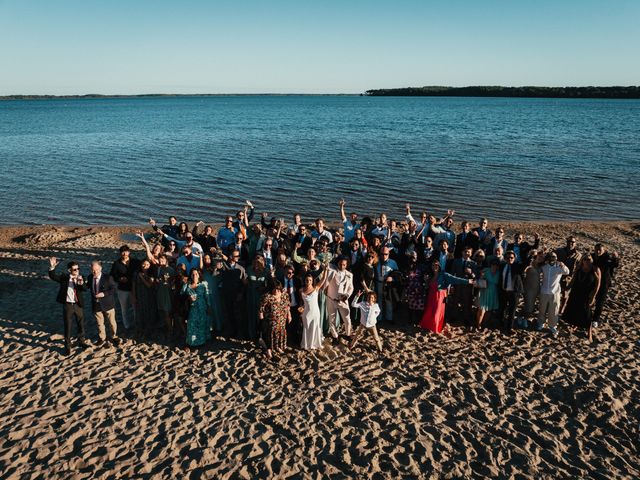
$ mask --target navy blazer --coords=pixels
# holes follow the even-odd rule
[[[59,283],[59,288],[56,300],[58,303],[65,304],[67,296],[67,291],[70,275],[69,273],[56,273],[55,270],[49,270],[48,274],[51,279]],[[83,297],[82,293],[86,288],[86,282],[82,285],[78,285],[76,284],[75,288],[78,306],[83,307]]]
[[[115,302],[116,284],[111,276],[103,272],[98,283],[98,290],[94,290],[94,277],[92,273],[87,280],[87,285],[91,294],[92,306],[92,311],[95,313],[100,311],[105,312],[115,308]],[[105,296],[101,298],[96,298],[96,293],[104,293]]]

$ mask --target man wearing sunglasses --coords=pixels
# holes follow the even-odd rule
[[[71,352],[71,336],[72,322],[75,320],[77,326],[78,344],[82,349],[88,346],[85,339],[85,332],[82,294],[86,288],[84,281],[79,272],[79,266],[77,262],[72,261],[67,264],[68,269],[66,273],[56,273],[55,270],[58,264],[58,260],[54,257],[49,258],[49,278],[55,281],[59,284],[59,288],[56,301],[62,304],[63,308],[63,314],[65,345],[64,353],[68,356]]]

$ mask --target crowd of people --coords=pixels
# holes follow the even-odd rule
[[[297,213],[290,224],[265,214],[254,223],[254,207],[249,201],[233,216],[226,216],[224,225],[217,230],[201,221],[191,227],[173,217],[162,227],[150,218],[151,231],[136,233],[146,252],[145,258],[135,258],[126,244],[122,246],[107,275],[100,261],[92,262],[91,273],[85,281],[76,262],[68,262],[66,273],[57,273],[58,259],[50,258],[49,277],[60,284],[57,299],[63,306],[65,353],[71,353],[71,326],[76,322],[80,347],[86,347],[82,293],[88,290],[99,337],[98,345],[121,345],[115,313],[117,304],[126,335],[149,337],[160,334],[182,340],[185,349],[199,348],[216,336],[254,340],[270,358],[290,348],[321,349],[327,336],[338,342],[345,338],[350,349],[366,331],[372,336],[376,349],[383,351],[383,343],[376,326],[381,322],[391,325],[401,319],[438,334],[451,322],[465,325],[469,331],[487,328],[501,328],[506,334],[517,328],[544,330],[557,337],[559,318],[588,332],[589,339],[603,317],[602,313],[620,258],[598,242],[591,251],[580,249],[574,236],[567,237],[565,247],[551,250],[537,234],[529,239],[517,231],[510,241],[501,227],[490,229],[486,218],[475,227],[463,220],[457,233],[454,229],[454,210],[438,218],[423,211],[417,220],[407,203],[405,220],[398,222],[381,213],[376,219],[345,212],[345,201],[340,201],[341,228],[328,229],[321,217],[308,226]]]

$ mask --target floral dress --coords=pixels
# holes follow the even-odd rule
[[[182,290],[182,294],[187,297],[195,296],[196,300],[190,303],[187,325],[187,332],[186,343],[190,346],[198,346],[203,345],[206,341],[211,339],[210,323],[209,319],[208,310],[210,307],[210,299],[208,285],[206,281],[199,283],[195,289],[191,287],[188,283],[183,285]]]
[[[289,313],[290,302],[288,294],[281,294],[279,302],[274,295],[269,293],[262,296],[259,308],[259,313],[263,315],[262,325],[263,333],[263,339],[269,349],[285,349],[287,340],[286,326]]]
[[[426,295],[425,282],[425,271],[421,268],[415,268],[406,273],[406,285],[403,294],[403,302],[406,303],[410,310],[421,311],[424,309]]]

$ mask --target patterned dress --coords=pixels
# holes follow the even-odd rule
[[[424,269],[417,267],[408,272],[406,275],[406,285],[403,294],[403,302],[406,303],[410,310],[423,311],[425,303],[426,292],[424,274]]]
[[[211,339],[210,322],[209,316],[207,311],[210,307],[210,301],[209,290],[207,282],[203,281],[197,285],[195,289],[191,287],[189,283],[183,285],[182,290],[182,294],[186,296],[196,296],[196,300],[190,304],[187,325],[187,330],[186,343],[190,346],[198,346],[203,345],[206,341]]]
[[[269,349],[285,349],[287,341],[287,335],[286,328],[288,316],[290,312],[290,303],[289,296],[285,293],[281,294],[279,302],[274,295],[269,293],[262,296],[260,304],[259,311],[263,316],[262,324],[263,332],[263,339]]]

